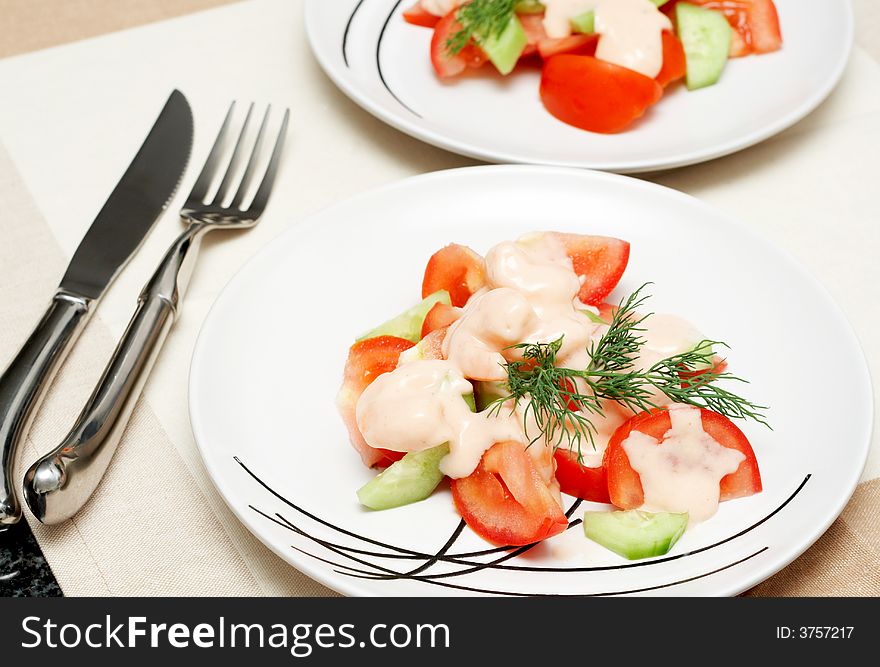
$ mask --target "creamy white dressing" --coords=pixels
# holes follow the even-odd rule
[[[693,350],[697,345],[705,339],[704,335],[685,319],[674,315],[666,314],[650,314],[640,326],[644,329],[640,334],[644,341],[634,365],[638,369],[648,369],[661,360]],[[650,399],[655,405],[668,405],[671,400],[658,390],[652,388]]]
[[[449,442],[450,452],[440,463],[440,471],[452,478],[462,478],[473,472],[485,451],[497,442],[509,440],[522,441],[522,429],[517,418],[502,410],[498,416],[472,412],[462,397],[472,391],[472,386],[450,360],[418,360],[401,365],[392,372],[381,375],[366,388],[357,403],[356,412],[358,427],[366,442],[373,447],[405,452],[421,451]]]
[[[703,430],[699,409],[676,405],[670,408],[671,428],[665,435],[661,446],[656,439],[634,430],[622,444],[632,467],[640,476],[645,502],[641,508],[649,511],[688,512],[690,523],[700,522],[712,516],[718,509],[721,479],[737,470],[745,456],[742,452],[724,447]]]
[[[503,380],[507,377],[501,364],[516,357],[516,351],[504,349],[521,342],[550,342],[563,337],[562,347],[557,355],[559,362],[571,367],[585,367],[589,359],[586,350],[591,337],[598,327],[582,311],[584,307],[576,298],[581,284],[560,240],[551,233],[524,237],[516,242],[504,242],[492,248],[485,259],[488,289],[472,297],[465,306],[461,318],[451,326],[443,343],[443,356],[455,362],[466,377],[481,380]]]
[[[628,68],[652,78],[656,77],[662,69],[663,59],[662,31],[672,29],[671,21],[649,0],[543,0],[546,10],[544,21],[544,28],[549,37],[558,39],[572,35],[571,20],[588,11],[593,11],[595,15],[594,29],[600,36],[596,54],[596,58]]]
[[[433,15],[443,17],[462,3],[462,0],[420,0],[421,7],[427,12]]]
[[[362,394],[357,404],[356,415],[359,428],[369,446],[397,451],[419,451],[450,442],[450,454],[441,462],[441,470],[452,478],[466,477],[476,468],[483,453],[496,442],[512,440],[527,444],[540,433],[536,424],[524,424],[521,406],[515,411],[503,410],[492,415],[472,413],[461,397],[472,390],[469,380],[506,380],[503,365],[516,354],[507,347],[523,342],[550,342],[563,336],[563,346],[558,355],[559,361],[573,367],[585,367],[588,362],[587,347],[591,337],[600,327],[583,314],[584,305],[576,299],[581,284],[559,238],[551,234],[538,234],[495,246],[486,256],[487,287],[470,297],[459,318],[449,329],[442,343],[442,360],[411,360],[404,356],[396,370],[379,376]],[[545,449],[541,441],[528,450],[533,456],[542,457]]]

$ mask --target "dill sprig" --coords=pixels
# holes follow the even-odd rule
[[[643,305],[649,296],[642,295],[645,284],[620,303],[613,316],[608,331],[588,349],[591,360],[586,370],[557,367],[557,357],[563,338],[547,343],[523,343],[507,348],[519,350],[521,359],[505,363],[508,395],[497,400],[489,409],[498,413],[506,404],[513,411],[520,401],[524,401],[523,422],[527,437],[530,416],[540,432],[531,439],[531,444],[543,438],[555,448],[565,444],[582,459],[582,443],[586,440],[594,449],[596,429],[590,417],[603,416],[602,401],[611,400],[639,413],[659,406],[653,401],[658,392],[675,402],[713,411],[731,418],[751,419],[769,427],[763,411],[768,409],[714,383],[720,380],[747,383],[729,372],[716,370],[714,348],[728,346],[721,341],[703,340],[694,349],[660,360],[646,369],[637,369],[634,365],[645,342],[640,333],[645,330],[641,325],[650,315],[639,315],[636,310]]]
[[[472,0],[458,8],[456,18],[462,27],[448,39],[446,45],[447,52],[451,55],[456,55],[473,40],[479,43],[492,36],[500,36],[514,14],[518,0]]]

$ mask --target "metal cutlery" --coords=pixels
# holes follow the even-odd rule
[[[255,183],[270,115],[267,108],[248,158],[245,139],[253,108],[251,104],[216,193],[208,202],[212,184],[225,164],[226,144],[230,138],[233,102],[206,162],[180,214],[186,228],[172,245],[155,273],[141,293],[136,311],[90,399],[69,434],[58,447],[31,466],[24,478],[24,494],[29,507],[40,521],[49,524],[59,523],[73,516],[88,500],[104,475],[152,367],[175,318],[194,269],[201,240],[209,231],[247,228],[256,224],[265,210],[279,166],[289,119],[289,109],[285,112],[268,160],[264,175],[251,202],[245,207],[246,197]],[[234,189],[240,167],[248,159],[238,186]]]
[[[96,302],[136,250],[174,194],[188,162],[192,142],[193,122],[190,107],[182,93],[175,90],[170,96],[145,141],[92,224],[75,253],[45,315],[0,378],[0,532],[21,519],[21,506],[13,486],[13,470],[18,446],[27,433],[35,411],[60,364],[92,314]]]

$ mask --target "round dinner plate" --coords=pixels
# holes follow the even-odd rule
[[[432,31],[405,23],[401,13],[416,0],[306,0],[306,28],[312,49],[325,72],[350,98],[383,121],[423,141],[454,152],[492,162],[572,166],[631,173],[678,167],[726,155],[757,143],[785,129],[807,115],[830,93],[842,74],[853,42],[853,15],[849,0],[776,0],[785,43],[777,53],[730,60],[718,85],[692,92],[677,84],[628,131],[613,135],[589,133],[559,122],[544,109],[539,97],[540,69],[534,66],[502,79],[488,67],[446,84],[435,77],[428,53]]]
[[[548,167],[486,166],[422,175],[360,195],[295,224],[251,260],[226,287],[204,323],[193,357],[190,380],[190,412],[194,434],[209,474],[233,512],[263,542],[292,565],[335,590],[350,595],[610,595],[614,594],[731,595],[749,588],[786,565],[813,543],[840,513],[855,488],[867,457],[872,419],[872,392],[865,360],[850,325],[820,285],[790,257],[747,228],[687,195],[636,179],[590,171]],[[666,557],[630,563],[585,538],[577,527],[523,552],[494,549],[461,524],[445,485],[423,502],[375,513],[359,507],[355,491],[374,476],[351,447],[334,403],[349,346],[357,336],[419,301],[423,269],[432,252],[453,241],[483,252],[496,243],[539,229],[615,236],[632,242],[630,263],[612,301],[651,281],[651,311],[681,314],[711,338],[728,342],[730,370],[752,382],[739,388],[753,401],[767,406],[772,430],[754,423],[740,424],[754,446],[763,476],[763,493],[723,504],[713,518],[688,530]],[[582,503],[572,511],[572,521],[594,504]],[[577,501],[564,495],[565,510]]]

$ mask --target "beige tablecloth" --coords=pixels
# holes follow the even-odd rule
[[[240,525],[215,492],[196,452],[186,414],[186,372],[199,324],[224,283],[246,259],[293,220],[355,192],[408,175],[473,163],[400,134],[356,107],[325,78],[306,47],[299,0],[0,0],[0,367],[6,364],[34,325],[94,211],[124,164],[60,123],[50,110],[75,98],[82,82],[63,75],[75,66],[76,75],[104,93],[134,50],[159,46],[155,68],[138,71],[145,85],[166,90],[179,82],[164,73],[161,48],[210,63],[210,53],[183,43],[200,34],[259,34],[264,41],[276,40],[281,59],[266,55],[264,72],[220,72],[229,89],[218,92],[217,103],[237,94],[272,95],[275,80],[294,107],[298,137],[284,178],[297,185],[296,195],[280,193],[262,225],[233,243],[212,245],[204,255],[184,310],[108,473],[93,499],[75,520],[51,529],[28,518],[60,585],[67,595],[327,595],[332,593],[275,557]],[[880,141],[880,2],[856,0],[857,46],[842,85],[822,107],[802,123],[759,146],[714,162],[652,176],[653,180],[690,193],[736,215],[788,249],[818,276],[841,304],[861,337],[874,377],[880,372],[880,272],[876,260],[880,239],[876,200],[877,157]],[[875,435],[869,464],[851,503],[830,530],[796,562],[751,592],[760,595],[880,595],[880,446]],[[171,219],[163,220],[109,293],[57,379],[24,447],[22,464],[53,445],[73,421],[130,315],[133,297],[178,229]],[[93,171],[70,173],[44,160],[60,144],[88,151]],[[64,193],[85,188],[92,210],[67,210]],[[208,109],[223,110],[204,94],[196,113],[202,127],[209,127]],[[194,155],[205,155],[210,137],[197,137]]]

